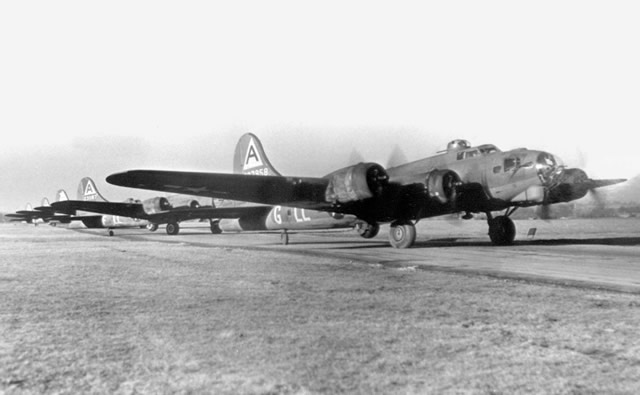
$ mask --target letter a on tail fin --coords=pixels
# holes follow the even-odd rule
[[[84,177],[80,182],[78,189],[78,200],[91,201],[106,201],[102,195],[98,191],[92,179],[88,177]]]
[[[234,157],[234,173],[252,175],[262,175],[279,176],[281,175],[273,166],[268,159],[260,141],[253,133],[247,133],[241,137],[236,146]]]
[[[65,190],[64,189],[60,189],[57,193],[56,196],[56,200],[57,202],[70,200],[69,199],[68,196]]]

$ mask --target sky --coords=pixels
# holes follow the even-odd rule
[[[129,169],[156,169],[231,172],[234,145],[242,134],[250,131],[260,137],[272,163],[285,175],[320,176],[347,165],[354,156],[386,165],[395,149],[410,161],[432,155],[452,139],[464,138],[475,144],[493,143],[504,150],[523,147],[553,152],[568,165],[582,167],[594,178],[632,177],[640,173],[640,156],[636,154],[640,121],[640,4],[634,1],[331,1],[121,1],[62,1],[0,2],[0,211],[15,211],[28,202],[37,205],[42,197],[53,198],[59,188],[74,196],[81,177],[91,176],[107,199],[148,198],[155,193],[108,185],[105,176]]]

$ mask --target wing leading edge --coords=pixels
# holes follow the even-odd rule
[[[331,204],[326,201],[325,193],[330,180],[322,178],[267,176],[256,177],[252,175],[212,173],[143,170],[133,170],[109,175],[106,180],[111,184],[120,186],[192,195],[236,200],[271,205],[291,204],[299,207],[327,211],[331,210]]]

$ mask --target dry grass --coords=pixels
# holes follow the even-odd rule
[[[59,229],[0,226],[0,390],[9,393],[440,393],[640,393],[640,296],[451,274],[390,268],[342,261],[265,252],[128,241],[88,235]]]

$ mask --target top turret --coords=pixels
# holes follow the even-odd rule
[[[466,140],[461,139],[457,139],[448,143],[447,148],[447,152],[454,151],[458,151],[470,148],[471,146],[470,142]]]

